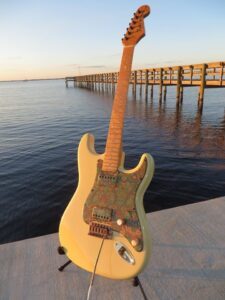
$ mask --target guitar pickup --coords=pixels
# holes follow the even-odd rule
[[[92,211],[92,218],[97,221],[103,221],[108,222],[112,220],[112,216],[113,210],[108,208],[96,207],[94,207]]]
[[[101,183],[116,184],[118,180],[118,176],[117,175],[113,175],[105,173],[103,173],[103,172],[99,174],[98,179]]]

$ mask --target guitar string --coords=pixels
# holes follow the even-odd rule
[[[98,254],[96,260],[94,267],[94,269],[92,273],[90,282],[87,295],[87,300],[91,299],[90,298],[91,292],[92,285],[93,287],[94,279],[95,275],[98,262],[100,255],[103,245],[105,238],[105,236],[104,236],[101,242],[101,243]]]

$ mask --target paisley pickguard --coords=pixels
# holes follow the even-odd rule
[[[83,218],[86,223],[90,225],[90,232],[89,234],[97,236],[102,236],[102,232],[107,235],[106,238],[110,238],[113,236],[113,232],[118,232],[127,238],[133,247],[133,248],[140,252],[143,248],[143,236],[136,208],[135,200],[137,191],[140,184],[145,175],[147,168],[147,161],[146,158],[140,168],[135,173],[125,173],[118,171],[117,174],[112,174],[102,171],[102,160],[98,160],[97,173],[93,187],[85,203],[83,213]],[[96,230],[93,233],[92,230]]]

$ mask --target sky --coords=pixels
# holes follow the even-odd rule
[[[148,68],[160,66],[181,65],[225,60],[225,0],[188,0],[153,0],[149,1],[129,0],[116,0],[110,1],[104,0],[84,0],[80,1],[72,0],[19,0],[0,0],[0,80],[16,80],[46,78],[57,78],[69,76],[118,71],[122,52],[122,45],[121,40],[133,14],[140,5],[147,4],[151,7],[151,13],[145,20],[145,28],[146,36],[136,45],[133,63],[133,69]]]

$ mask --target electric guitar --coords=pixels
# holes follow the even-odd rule
[[[137,166],[129,171],[124,168],[124,161],[125,155],[122,149],[122,136],[124,120],[134,47],[145,34],[144,25],[144,18],[150,14],[150,6],[144,5],[137,10],[122,41],[124,47],[117,86],[115,95],[104,154],[97,154],[94,147],[94,136],[88,133],[83,136],[78,147],[78,157],[79,183],[76,191],[65,211],[60,222],[59,233],[60,243],[69,259],[80,267],[90,272],[96,269],[96,274],[115,279],[123,279],[132,278],[142,271],[146,264],[150,255],[151,249],[150,237],[148,231],[148,226],[143,206],[143,196],[153,176],[154,170],[154,160],[148,153],[143,154]],[[97,258],[99,263],[95,269]],[[101,253],[98,252],[101,247]]]

